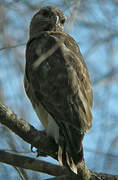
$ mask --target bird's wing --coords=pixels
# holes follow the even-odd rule
[[[63,33],[58,34],[51,32],[53,33],[42,33],[37,37],[28,42],[26,52],[26,75],[29,82],[32,86],[36,101],[39,101],[46,110],[55,120],[59,127],[59,144],[64,152],[69,156],[69,161],[73,160],[76,164],[82,158],[78,156],[82,147],[82,141],[84,133],[90,129],[91,125],[92,117],[91,113],[92,99],[92,94],[91,85],[88,72],[84,63],[82,57],[78,48],[76,44],[73,39],[67,36]]]

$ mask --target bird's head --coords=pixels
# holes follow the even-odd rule
[[[31,21],[30,28],[30,37],[34,35],[32,34],[37,34],[38,32],[45,31],[63,31],[64,27],[64,22],[65,24],[66,17],[63,12],[59,9],[55,7],[47,6],[48,7],[44,7],[39,10],[33,17]]]

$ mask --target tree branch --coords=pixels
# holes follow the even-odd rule
[[[56,165],[43,161],[33,158],[25,156],[20,155],[16,153],[10,152],[4,150],[0,150],[0,162],[5,163],[10,165],[19,167],[35,171],[37,171],[51,175],[55,176],[59,176],[66,173],[66,170],[63,168],[57,165]]]
[[[57,159],[57,155],[56,154],[57,150],[57,146],[53,139],[51,137],[47,137],[44,131],[39,131],[37,130],[31,125],[24,120],[20,118],[9,109],[3,105],[1,103],[0,106],[0,122],[4,125],[6,126],[25,141],[29,143],[33,147],[39,148],[40,147],[39,155],[45,156],[49,156],[48,155],[55,159]]]
[[[27,43],[23,43],[15,45],[8,46],[10,45],[0,48],[0,51],[4,50],[9,49],[15,48],[21,46],[23,46]]]
[[[118,176],[109,175],[105,174],[95,173],[89,170],[85,164],[84,160],[80,163],[78,165],[78,175],[76,175],[68,170],[64,169],[59,166],[32,158],[24,156],[19,155],[14,153],[10,153],[6,151],[2,150],[0,150],[0,162],[6,163],[11,165],[20,167],[33,170],[38,171],[55,176],[60,176],[52,179],[56,179],[65,180],[63,179],[80,180],[118,180]],[[53,140],[52,138],[46,136],[45,132],[36,130],[35,128],[24,120],[20,118],[10,110],[6,107],[4,105],[0,104],[0,122],[4,125],[6,126],[25,141],[32,145],[34,147],[38,148],[38,154],[41,156],[50,156],[56,159],[57,159],[57,152],[58,148],[56,144]]]

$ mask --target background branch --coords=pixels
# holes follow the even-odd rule
[[[41,124],[24,92],[23,83],[25,48],[25,46],[18,46],[28,41],[28,27],[33,14],[40,9],[40,7],[49,5],[57,7],[64,11],[67,17],[67,20],[65,26],[65,32],[69,32],[73,38],[77,41],[88,68],[93,86],[94,102],[93,111],[94,119],[91,131],[87,135],[84,139],[84,150],[86,157],[86,161],[89,168],[94,170],[94,171],[113,174],[118,174],[118,128],[117,124],[118,114],[117,104],[118,90],[118,59],[118,25],[117,21],[118,11],[118,0],[99,0],[93,1],[89,0],[83,1],[74,0],[46,1],[42,0],[38,1],[26,1],[12,0],[9,2],[6,0],[0,2],[0,102],[5,104],[17,114],[38,129],[41,128]],[[29,145],[30,141],[38,147],[40,144],[35,142],[35,137],[29,140],[27,136],[30,136],[30,131],[28,129],[29,134],[25,133],[24,140],[27,139],[26,143],[9,130],[6,126],[0,126],[0,149],[9,149],[16,153],[16,151],[23,152],[29,152]],[[15,179],[16,180],[20,178],[18,172],[13,168],[4,164],[1,164],[0,169],[0,179],[11,180]],[[48,176],[35,171],[29,171],[22,169],[28,178],[26,179],[34,179],[36,180],[49,178]],[[40,147],[40,155],[43,150],[42,146],[46,144],[42,144]],[[45,149],[45,151],[51,151],[54,149]],[[36,130],[39,137],[41,133]],[[11,119],[11,125],[14,124]],[[112,178],[107,176],[109,180]],[[42,152],[42,155],[46,154]]]
[[[23,46],[27,43],[23,43],[15,45],[10,45],[0,48],[0,51],[8,49],[14,48],[22,46]]]

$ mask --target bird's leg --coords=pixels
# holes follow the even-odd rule
[[[58,147],[53,138],[49,136],[48,137],[45,131],[39,131],[39,135],[35,137],[33,141],[31,147],[31,151],[33,147],[36,147],[37,149],[37,156],[45,156],[43,157],[50,156],[54,158],[54,159],[58,159],[57,156]]]
[[[35,152],[33,153],[37,152],[37,157],[40,156],[45,156],[43,157],[47,156],[47,155],[44,150],[42,152],[41,148],[42,149],[41,147],[39,151],[39,147],[36,148],[38,149],[34,151],[33,149],[35,144],[35,147],[39,144],[40,147],[41,141],[43,141],[44,137],[45,139],[46,133],[45,131],[39,131],[39,136],[37,136],[33,139],[33,143],[31,145],[31,152]]]

